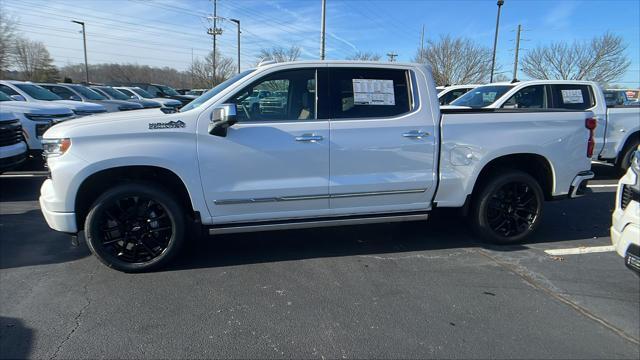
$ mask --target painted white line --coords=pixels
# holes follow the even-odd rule
[[[20,178],[39,177],[45,177],[48,175],[44,174],[2,174],[4,175],[0,175],[0,178]]]
[[[616,187],[619,185],[617,184],[594,184],[590,185],[587,185],[587,187],[592,188],[603,188]]]
[[[615,251],[615,247],[612,245],[607,246],[602,246],[580,247],[575,248],[559,249],[545,250],[545,253],[555,256],[564,255],[572,255],[592,253],[611,252]]]

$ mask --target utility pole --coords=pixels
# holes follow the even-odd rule
[[[241,60],[240,55],[240,36],[241,32],[240,27],[240,20],[236,19],[228,19],[232,22],[236,23],[237,27],[237,62],[238,60],[237,67],[237,72],[240,73]]]
[[[84,53],[85,69],[85,80],[88,85],[89,83],[89,73],[88,66],[87,51],[86,38],[85,23],[81,21],[72,20],[73,23],[79,24],[82,26],[83,42]]]
[[[216,36],[222,34],[222,29],[217,29],[217,0],[213,0],[213,17],[208,18],[213,21],[213,28],[208,28],[207,33],[213,37],[213,44],[212,65],[212,83],[214,87],[216,84]]]
[[[501,8],[504,3],[504,0],[498,0],[497,3],[498,8],[496,24],[493,51],[491,68],[490,79],[490,83],[494,82],[493,81],[495,66],[496,51],[498,36],[499,26],[499,22],[500,18]]]
[[[516,38],[515,57],[514,64],[513,77],[513,81],[517,81],[518,61],[519,52],[520,44],[521,29],[521,25],[519,24],[518,26]]]
[[[326,18],[326,0],[322,0],[321,21],[321,42],[320,55],[320,59],[323,60],[325,59],[325,40]]]
[[[398,56],[397,53],[393,52],[390,52],[386,54],[388,57],[388,61],[391,62],[395,62],[395,58]]]
[[[422,60],[424,56],[424,39],[425,27],[423,23],[422,28],[420,46],[420,53],[419,60]]]

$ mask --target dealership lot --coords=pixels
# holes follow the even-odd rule
[[[594,165],[599,178],[592,182],[594,194],[577,200],[548,203],[540,231],[525,245],[496,247],[479,244],[458,218],[436,213],[429,223],[388,224],[219,236],[195,242],[172,267],[159,272],[133,275],[107,269],[88,253],[86,246],[72,247],[68,236],[49,230],[38,208],[37,195],[43,177],[0,177],[0,346],[2,357],[63,358],[207,358],[216,357],[253,358],[476,357],[639,358],[640,291],[639,278],[625,267],[614,251],[567,255],[550,255],[544,251],[610,245],[609,233],[616,181],[607,166]]]

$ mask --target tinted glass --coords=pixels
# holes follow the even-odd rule
[[[410,111],[409,92],[407,78],[407,71],[396,69],[337,68],[330,69],[329,82],[329,100],[333,118],[377,118],[395,116],[406,113]]]
[[[465,106],[475,108],[485,107],[493,103],[512,88],[514,87],[510,85],[488,85],[486,86],[481,86],[471,90],[452,102],[451,105],[460,106]]]
[[[73,86],[72,88],[86,98],[90,100],[107,100],[107,98],[100,94],[86,87],[82,86]]]
[[[30,84],[15,84],[15,86],[26,93],[33,98],[39,100],[53,101],[54,100],[62,100],[61,97],[42,87],[36,85]]]
[[[590,90],[590,85],[585,85],[562,84],[560,85],[552,85],[553,91],[554,107],[559,108],[575,110],[585,110],[595,106],[595,102]]]
[[[19,93],[9,87],[5,85],[0,85],[0,91],[1,91],[8,95],[19,95]]]
[[[75,94],[70,90],[66,88],[61,86],[57,86],[43,85],[43,87],[57,95],[61,98],[67,100],[79,100],[79,96]],[[71,98],[74,97],[74,99]]]
[[[160,85],[162,86],[158,86],[165,95],[172,96],[180,95],[177,91],[172,88],[168,86],[164,86]]]
[[[103,87],[98,89],[110,97],[114,99],[121,100],[129,100],[131,95],[128,96],[123,93],[122,92],[110,87]]]
[[[160,89],[154,86],[150,85],[143,90],[145,90],[151,95],[157,97],[162,97],[163,95]]]
[[[125,89],[116,89],[119,91],[128,96],[135,96],[135,95],[132,91]]]
[[[465,88],[464,89],[460,89],[452,90],[448,92],[441,97],[439,99],[440,104],[443,105],[447,105],[449,104],[456,99],[463,95],[469,91],[469,89]]]
[[[254,71],[252,68],[251,70],[247,70],[236,75],[219,84],[206,92],[183,107],[181,109],[182,112],[195,108],[199,106],[213,97],[234,83],[245,77],[247,75]]]
[[[290,120],[312,120],[316,118],[315,99],[316,88],[315,81],[316,69],[300,69],[302,70],[281,71],[267,76],[253,83],[234,95],[228,102],[237,104],[238,110],[238,121],[267,121]],[[258,96],[262,93],[263,97]]]
[[[517,108],[515,109],[523,108],[540,109],[549,107],[547,99],[546,89],[545,85],[535,85],[526,87],[518,91],[505,102],[502,106],[502,108]]]
[[[135,87],[130,90],[134,91],[137,94],[144,98],[152,99],[154,96],[151,95],[151,94],[141,88]]]
[[[11,101],[14,99],[11,99],[8,95],[1,91],[0,92],[0,101]]]

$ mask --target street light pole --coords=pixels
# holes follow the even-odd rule
[[[240,55],[241,50],[240,45],[241,47],[240,38],[241,31],[240,28],[240,20],[236,19],[228,19],[232,22],[236,23],[237,27],[237,59],[238,63],[237,68],[238,73],[242,72],[241,71],[240,68],[241,64],[241,60]]]
[[[491,69],[490,80],[490,84],[491,82],[492,84],[494,75],[495,67],[496,50],[497,44],[499,27],[499,23],[501,10],[501,6],[504,4],[504,0],[498,0],[497,3],[498,8],[496,24],[493,51]]]
[[[76,23],[81,25],[82,27],[83,41],[84,54],[85,68],[85,80],[88,85],[89,81],[89,73],[88,66],[87,51],[86,38],[85,23],[81,21],[72,20],[73,23]]]

